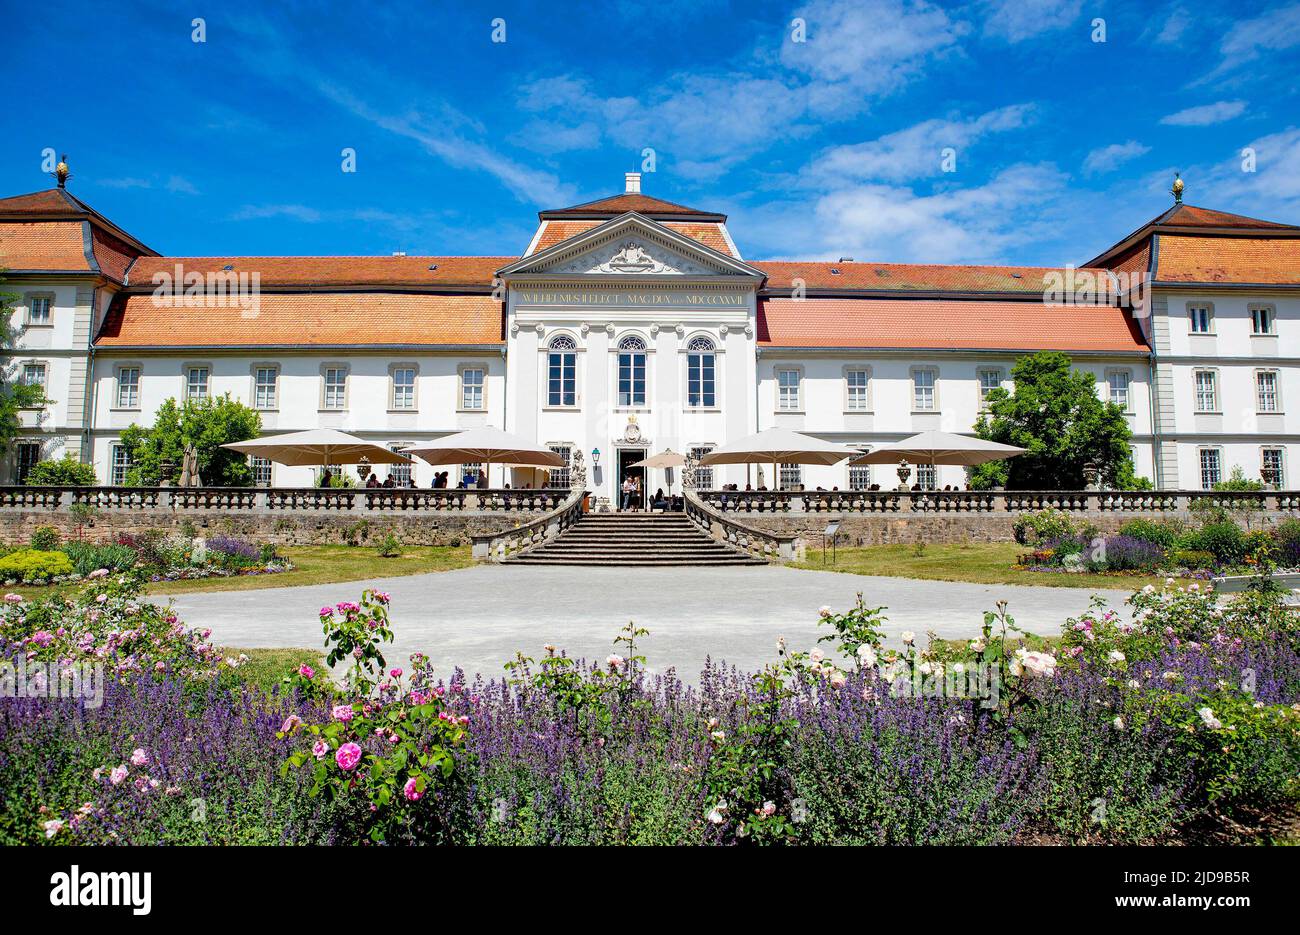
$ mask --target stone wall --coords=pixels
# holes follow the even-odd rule
[[[1014,542],[1013,526],[1019,515],[1010,513],[957,513],[939,514],[917,513],[868,514],[846,513],[750,513],[726,514],[738,522],[772,533],[799,536],[798,548],[821,549],[823,541],[823,531],[832,519],[841,520],[837,542],[840,547],[891,544],[989,542]],[[1126,522],[1137,517],[1132,514],[1089,512],[1071,512],[1071,519],[1092,523],[1103,534],[1113,534]],[[1251,515],[1251,525],[1256,528],[1285,519],[1296,518],[1297,513],[1270,511]],[[1190,520],[1190,514],[1184,511],[1172,511],[1155,516],[1144,514],[1141,518]]]
[[[205,510],[193,512],[156,509],[152,510],[100,510],[80,532],[84,540],[102,543],[113,542],[119,534],[138,534],[156,528],[175,535],[192,532],[201,536],[229,535],[283,546],[345,544],[349,532],[363,542],[376,544],[390,528],[404,545],[468,545],[472,534],[503,532],[544,515],[542,511],[501,513],[453,512],[366,513],[361,515],[338,513],[283,512],[278,515],[255,512]],[[59,529],[65,538],[75,538],[78,533],[75,521],[66,510],[0,510],[0,543],[27,544],[35,527],[49,525]]]

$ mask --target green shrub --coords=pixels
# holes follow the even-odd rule
[[[386,534],[378,548],[378,556],[386,558],[391,558],[400,556],[400,543],[394,533],[390,530]]]
[[[1087,542],[1096,535],[1097,530],[1092,524],[1077,520],[1065,512],[1053,508],[1049,508],[1038,512],[1025,514],[1017,518],[1013,526],[1014,535],[1017,542],[1023,545],[1033,545],[1052,540],[1070,538]]]
[[[1123,524],[1118,530],[1119,534],[1148,542],[1157,545],[1166,550],[1175,548],[1178,544],[1183,531],[1178,525],[1157,520],[1143,519],[1133,519]]]
[[[1246,540],[1241,528],[1231,521],[1209,523],[1188,537],[1184,543],[1186,549],[1211,553],[1219,563],[1229,564],[1240,562],[1246,554]]]
[[[73,566],[67,555],[62,552],[31,549],[25,549],[13,553],[0,559],[0,579],[15,579],[25,582],[44,582],[53,577],[72,574],[74,570]]]
[[[1188,549],[1176,551],[1172,555],[1172,561],[1177,566],[1195,570],[1213,568],[1216,564],[1215,556],[1210,552]]]
[[[26,478],[25,483],[30,486],[92,486],[98,484],[98,479],[93,466],[83,463],[68,452],[62,459],[41,461],[32,467]]]
[[[135,551],[124,545],[114,544],[99,546],[86,542],[74,541],[63,544],[62,550],[69,558],[77,574],[84,576],[98,569],[103,568],[113,571],[124,571],[134,567],[137,557]]]
[[[37,526],[31,537],[30,544],[32,549],[43,551],[56,551],[59,547],[61,539],[59,532],[55,527],[48,525]]]

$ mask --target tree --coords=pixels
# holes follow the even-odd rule
[[[84,463],[68,452],[62,459],[41,461],[32,467],[26,478],[26,484],[33,486],[93,486],[99,482],[93,466]]]
[[[0,354],[4,355],[4,360],[0,362],[0,456],[9,452],[17,435],[22,431],[20,410],[44,406],[46,399],[42,386],[23,384],[18,380],[8,353],[13,351],[16,336],[12,321],[17,296],[0,289]],[[0,285],[5,281],[0,276]]]
[[[981,465],[973,470],[971,485],[977,489],[1000,486],[1010,489],[1083,489],[1086,485],[1085,464],[1095,464],[1101,484],[1116,489],[1136,489],[1146,480],[1135,477],[1129,445],[1131,433],[1120,406],[1099,399],[1093,375],[1072,369],[1071,359],[1062,352],[1045,351],[1021,358],[1013,367],[1014,393],[998,388],[988,393],[988,412],[980,416],[975,426],[978,437],[1027,449],[1025,454],[1008,460]]]
[[[259,436],[261,429],[260,414],[225,394],[220,397],[186,401],[179,405],[175,399],[168,399],[159,408],[152,428],[146,429],[134,424],[122,432],[121,440],[133,462],[126,479],[129,485],[157,485],[161,479],[163,461],[171,462],[179,473],[187,446],[194,445],[197,451],[200,476],[205,484],[213,486],[250,486],[253,476],[245,455],[219,446],[231,442],[247,440]]]

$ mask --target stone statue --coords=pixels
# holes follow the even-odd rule
[[[685,462],[683,466],[682,477],[682,482],[684,490],[695,490],[697,483],[697,474],[699,466],[699,460],[693,452],[688,452],[685,456]]]
[[[574,449],[571,457],[569,471],[570,489],[584,490],[587,483],[587,473],[583,454],[580,449]]]

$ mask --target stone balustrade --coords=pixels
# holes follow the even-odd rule
[[[789,514],[794,513],[853,513],[876,514],[918,513],[1023,513],[1052,508],[1068,512],[1132,514],[1169,514],[1187,511],[1211,501],[1227,508],[1285,512],[1300,510],[1300,491],[1213,491],[1191,490],[1140,491],[910,491],[888,490],[860,491],[733,491],[713,490],[695,492],[700,502],[721,513]]]
[[[481,561],[499,562],[556,537],[577,522],[581,516],[585,490],[566,491],[567,498],[554,505],[552,512],[510,529],[479,534],[471,536],[472,557]],[[542,491],[542,493],[556,493],[559,491]]]
[[[355,515],[474,513],[534,513],[555,510],[572,495],[569,489],[462,489],[346,488],[90,487],[0,486],[0,511],[65,511],[74,504],[83,504],[110,513],[165,511],[260,515],[339,513]]]
[[[765,530],[734,519],[707,502],[696,491],[686,490],[684,499],[685,513],[690,520],[712,538],[770,561],[784,563],[795,559],[800,537],[796,534]]]

